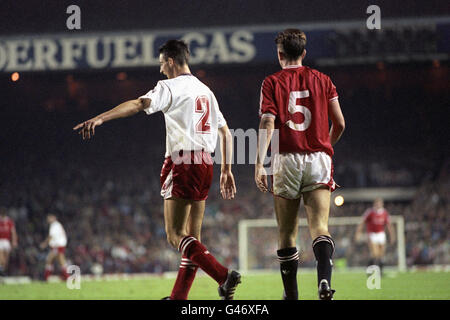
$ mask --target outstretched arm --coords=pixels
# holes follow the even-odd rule
[[[102,125],[105,122],[115,119],[129,117],[147,108],[150,104],[150,99],[137,99],[133,100],[130,100],[120,104],[112,109],[101,114],[84,122],[80,123],[73,128],[73,130],[79,130],[78,133],[82,135],[83,139],[89,139],[94,136],[95,132],[95,127]]]
[[[234,177],[231,170],[232,157],[233,143],[233,138],[227,125],[225,125],[218,130],[220,140],[221,156],[222,160],[221,167],[220,186],[220,190],[221,194],[224,199],[233,199],[236,192],[236,188],[235,184]]]
[[[270,142],[272,138],[274,127],[275,118],[271,116],[266,115],[261,118],[259,127],[258,138],[257,152],[256,156],[255,171],[255,182],[260,191],[265,192],[269,191],[267,180],[267,174],[265,169],[263,166],[264,162]]]

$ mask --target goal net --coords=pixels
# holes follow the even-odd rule
[[[249,220],[240,220],[239,225],[239,269],[243,272],[262,270],[279,270],[279,263],[276,255],[278,234],[276,221],[272,219],[253,219]],[[336,250],[333,259],[334,269],[345,269],[366,268],[370,257],[366,232],[360,242],[355,242],[354,237],[357,226],[361,221],[361,217],[336,217],[329,219],[329,230],[336,244]],[[406,271],[406,258],[404,228],[404,220],[402,216],[391,216],[391,221],[396,233],[396,244],[390,244],[388,235],[387,239],[384,265],[402,271]],[[302,217],[299,221],[299,229],[297,241],[297,247],[300,253],[300,268],[315,268],[315,260],[306,219]]]

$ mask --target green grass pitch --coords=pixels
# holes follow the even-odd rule
[[[81,289],[69,290],[63,282],[52,283],[34,282],[27,284],[0,284],[0,300],[9,299],[35,299],[39,300],[52,299],[80,300],[101,299],[113,299],[117,300],[128,299],[138,300],[142,299],[157,300],[170,294],[171,289],[175,279],[163,277],[151,277],[144,279],[97,281],[81,281]],[[366,285],[367,279],[365,273],[335,272],[333,276],[333,288],[336,289],[335,300],[375,300],[379,299],[392,300],[450,300],[450,272],[430,272],[418,271],[420,272],[388,273],[381,278],[381,288],[369,290]],[[280,300],[282,293],[282,286],[280,274],[275,273],[244,275],[235,295],[235,300]],[[193,300],[218,300],[217,284],[207,276],[201,275],[195,279],[189,298]],[[303,272],[299,269],[299,291],[300,299],[317,300],[316,275],[312,272]]]

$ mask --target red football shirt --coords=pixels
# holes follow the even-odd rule
[[[371,208],[367,210],[366,211],[363,218],[366,224],[368,234],[369,233],[373,233],[384,232],[385,228],[389,221],[389,214],[385,208],[377,210]]]
[[[0,218],[0,239],[6,239],[11,240],[11,234],[13,227],[14,229],[14,224],[13,220],[8,217],[4,218]]]
[[[261,86],[260,115],[269,114],[275,117],[275,129],[279,129],[279,153],[290,152],[309,153],[323,151],[332,156],[333,150],[330,140],[329,131],[328,106],[330,100],[339,98],[335,86],[327,75],[305,66],[289,66],[265,78]]]

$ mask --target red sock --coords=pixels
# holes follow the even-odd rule
[[[47,281],[52,272],[52,267],[50,267],[46,266],[45,268],[44,277],[45,281]]]
[[[180,241],[179,250],[186,257],[197,265],[217,282],[221,285],[225,282],[228,274],[228,269],[221,265],[210,253],[204,245],[192,236],[186,236]]]
[[[184,256],[182,256],[180,267],[177,276],[170,298],[172,300],[187,300],[189,292],[195,277],[196,273],[198,269],[198,266],[192,263],[192,261],[188,259]]]
[[[61,271],[61,277],[63,281],[64,279],[64,281],[68,279],[69,276],[66,270],[67,270],[67,267],[64,267]]]

